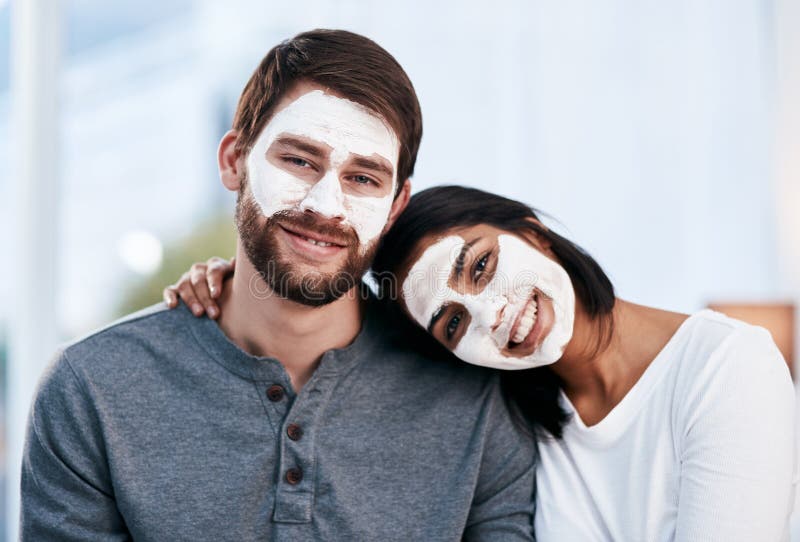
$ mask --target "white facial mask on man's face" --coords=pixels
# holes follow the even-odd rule
[[[351,226],[358,236],[362,249],[379,236],[385,225],[390,211],[397,182],[397,165],[399,154],[399,143],[394,133],[382,120],[360,104],[319,91],[313,90],[301,96],[276,114],[265,127],[253,146],[246,160],[247,172],[253,195],[265,216],[270,217],[280,211],[292,210],[303,211],[310,210],[326,218],[340,218],[342,226]],[[302,179],[270,163],[266,158],[266,152],[277,138],[283,135],[301,136],[329,146],[331,150],[324,176],[315,183]],[[394,174],[391,187],[382,198],[346,194],[341,187],[341,168],[351,155],[372,157],[375,153],[390,163]]]
[[[468,327],[453,351],[456,356],[469,363],[499,369],[512,370],[533,368],[554,363],[559,359],[572,336],[575,310],[575,295],[569,275],[559,264],[548,258],[525,241],[513,235],[502,234],[498,236],[499,251],[494,275],[478,294],[462,294],[452,289],[448,283],[453,266],[465,242],[461,236],[448,236],[429,246],[412,267],[403,283],[403,298],[411,316],[420,325],[427,328],[432,316],[441,306],[452,303],[462,304],[471,317]],[[531,298],[534,287],[552,299],[554,318],[552,329],[536,351],[524,357],[507,356],[503,351],[508,344],[511,328],[519,312]],[[494,329],[499,313],[505,307],[502,323]]]

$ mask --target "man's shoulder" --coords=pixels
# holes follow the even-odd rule
[[[123,317],[72,341],[62,347],[55,358],[71,366],[72,370],[79,373],[86,371],[107,371],[121,373],[140,367],[149,360],[168,358],[168,354],[185,346],[190,330],[186,323],[191,321],[189,310],[183,305],[171,311],[161,302]]]

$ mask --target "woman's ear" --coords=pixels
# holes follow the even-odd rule
[[[550,240],[540,233],[540,231],[549,232],[549,228],[537,219],[533,217],[528,217],[524,219],[536,227],[538,231],[526,228],[522,233],[525,238],[532,244],[540,250],[551,256],[556,256],[552,253]]]
[[[217,155],[219,172],[222,183],[229,190],[234,191],[238,191],[241,186],[242,175],[241,175],[244,164],[240,159],[239,153],[236,148],[236,144],[238,140],[238,132],[234,130],[229,130],[223,137],[220,142]]]

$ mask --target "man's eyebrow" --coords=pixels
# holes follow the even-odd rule
[[[463,271],[464,263],[468,250],[476,243],[482,238],[479,237],[463,245],[455,261],[453,266],[453,270],[451,275],[451,279],[459,279]]]
[[[427,327],[427,331],[432,334],[432,330],[436,323],[441,319],[445,312],[447,306],[446,304],[440,306],[435,312],[432,317]]]
[[[392,177],[394,173],[391,167],[388,166],[383,162],[362,156],[355,156],[353,159],[353,164],[359,167],[370,169],[385,174],[390,177]]]
[[[318,158],[324,158],[327,154],[323,148],[298,138],[287,136],[282,136],[275,139],[276,144],[293,147],[299,150]]]

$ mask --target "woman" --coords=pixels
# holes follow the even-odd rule
[[[533,210],[524,204],[474,189],[446,185],[417,193],[381,244],[372,269],[384,300],[396,301],[410,319],[463,361],[502,370],[505,390],[518,415],[539,438],[535,527],[537,540],[730,541],[788,540],[788,520],[793,500],[795,471],[794,391],[785,362],[766,331],[706,310],[690,316],[638,305],[616,298],[610,281],[595,260],[570,241],[546,228]],[[175,290],[187,301],[218,311],[209,292],[220,292],[223,277],[234,265],[217,259],[211,266],[196,263],[193,275],[209,277],[193,286],[188,274],[164,296],[174,305]]]

